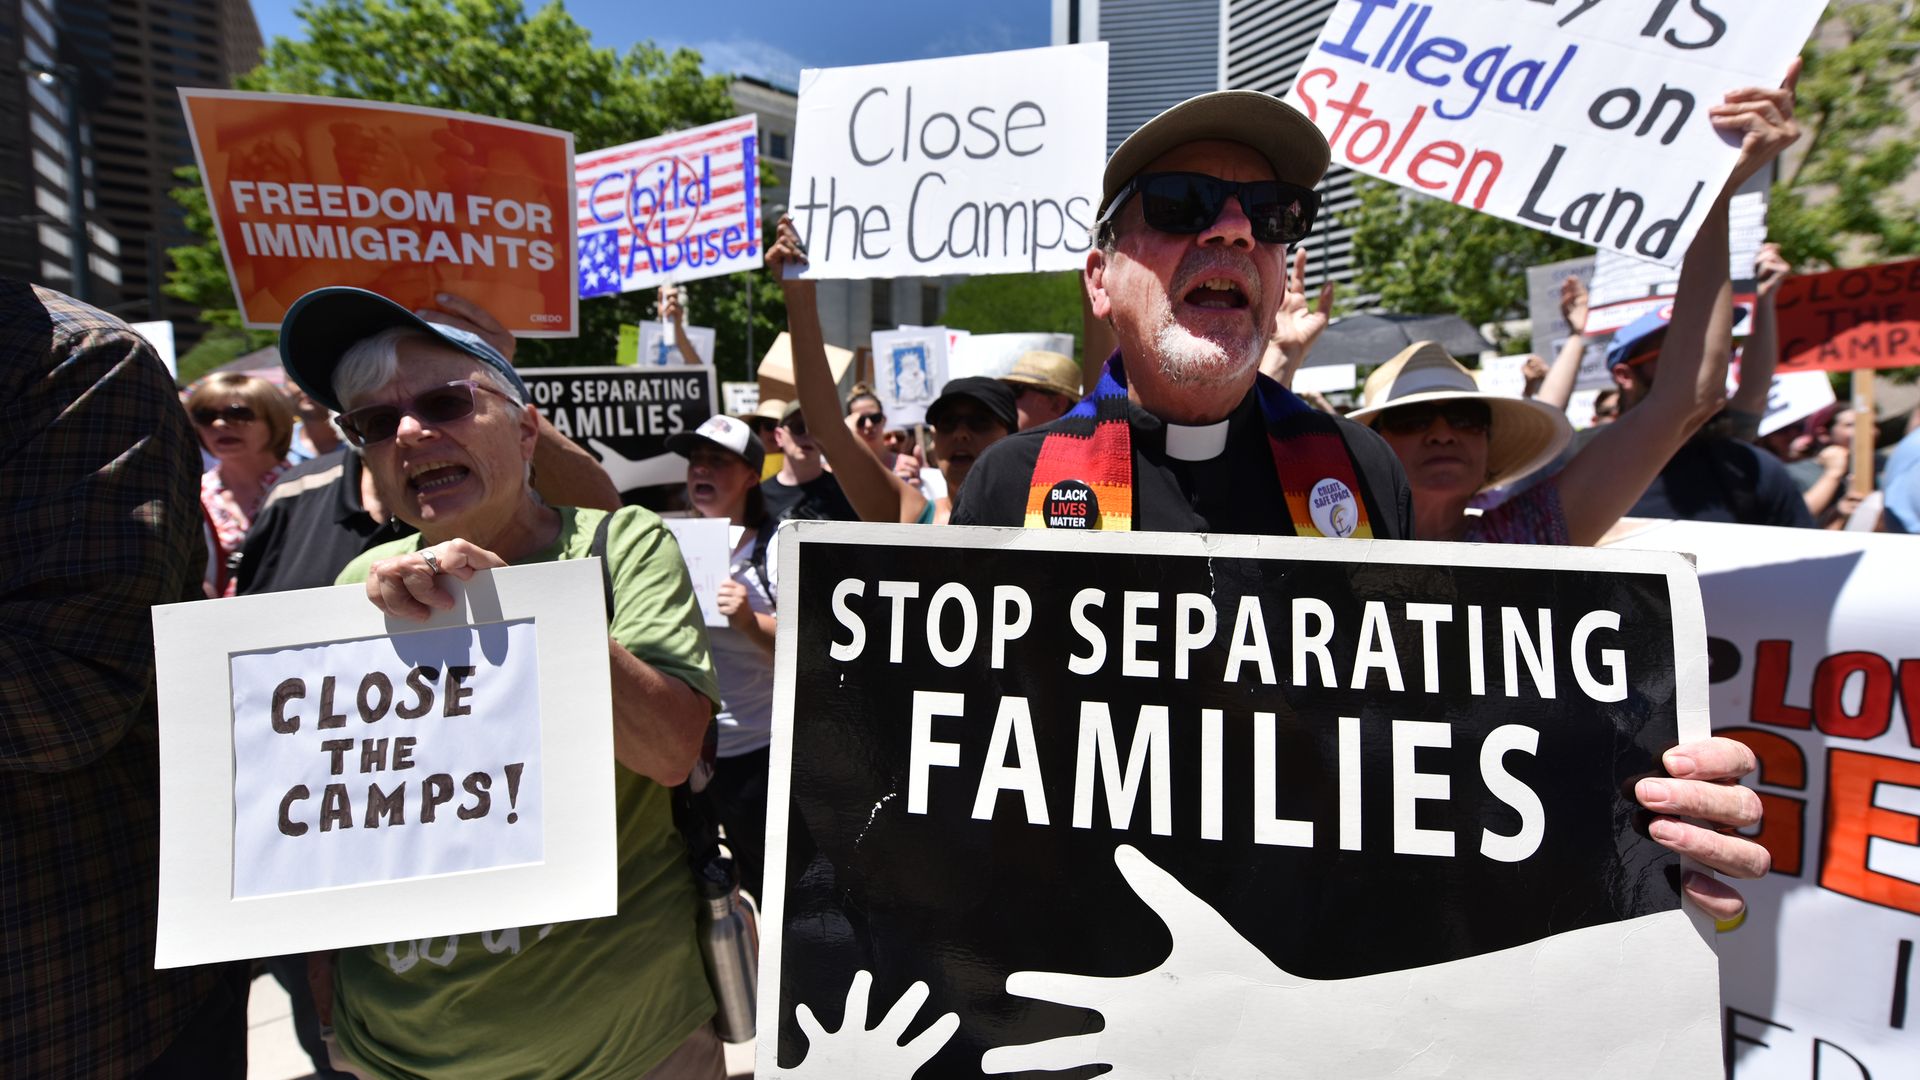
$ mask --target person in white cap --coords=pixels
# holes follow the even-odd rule
[[[764,461],[763,445],[744,421],[716,414],[693,430],[668,437],[666,448],[688,460],[687,495],[696,516],[729,522],[729,578],[718,585],[717,607],[728,625],[707,628],[719,693],[717,763],[706,793],[725,829],[743,887],[757,899],[761,897],[773,703],[776,563],[771,554],[773,532],[759,480]]]

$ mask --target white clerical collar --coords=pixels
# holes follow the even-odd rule
[[[1170,458],[1187,461],[1206,461],[1217,457],[1224,451],[1228,436],[1228,420],[1223,420],[1214,424],[1193,426],[1168,423],[1165,427],[1166,439],[1166,452]]]

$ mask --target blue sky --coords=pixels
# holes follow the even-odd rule
[[[639,4],[617,0],[574,0],[565,6],[591,32],[596,44],[621,49],[646,38],[666,47],[688,46],[701,52],[711,72],[754,75],[792,88],[802,67],[831,67],[1042,46],[1050,44],[1051,0],[964,0],[960,3],[927,3],[920,0],[837,0],[803,3],[792,0],[737,0],[729,5],[694,2]],[[300,36],[302,26],[294,12],[297,0],[252,0],[264,37]],[[538,0],[527,0],[529,8],[538,8]]]

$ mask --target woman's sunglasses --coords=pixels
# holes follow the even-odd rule
[[[195,424],[201,427],[211,427],[216,421],[224,420],[230,425],[242,424],[255,422],[259,417],[251,407],[237,402],[219,408],[207,407],[198,407],[192,410],[190,414]]]
[[[1226,181],[1200,172],[1140,173],[1118,191],[1103,220],[1110,223],[1131,195],[1139,194],[1145,223],[1161,232],[1184,235],[1199,234],[1215,224],[1229,197],[1236,197],[1251,226],[1253,238],[1263,244],[1294,244],[1310,234],[1319,206],[1319,195],[1313,190],[1280,181]]]
[[[500,392],[473,380],[458,380],[418,393],[406,407],[389,404],[370,405],[341,414],[337,419],[338,424],[356,446],[375,444],[394,438],[404,416],[412,416],[426,424],[446,424],[472,416],[476,406],[474,390],[480,390],[506,397]]]
[[[856,424],[863,427],[885,424],[885,415],[881,413],[864,413],[856,415],[855,420]]]
[[[1417,403],[1392,407],[1384,410],[1374,418],[1373,425],[1377,429],[1396,435],[1406,435],[1427,431],[1436,416],[1445,420],[1449,427],[1458,432],[1475,433],[1487,431],[1491,423],[1490,408],[1482,402],[1470,400],[1449,400],[1451,401]]]

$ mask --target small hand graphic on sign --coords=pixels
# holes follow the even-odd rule
[[[866,1028],[872,973],[862,970],[855,973],[847,995],[841,1026],[837,1031],[827,1032],[804,1002],[796,1007],[796,1020],[808,1040],[808,1052],[802,1061],[782,1073],[791,1080],[840,1080],[856,1076],[868,1080],[908,1080],[947,1043],[960,1024],[956,1013],[948,1012],[904,1046],[898,1042],[930,995],[926,982],[914,982],[874,1028]]]

